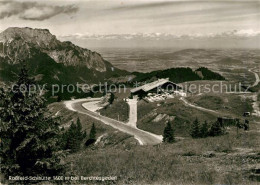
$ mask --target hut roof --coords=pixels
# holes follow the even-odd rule
[[[138,91],[143,90],[145,92],[147,92],[159,86],[161,86],[166,83],[171,83],[177,86],[178,85],[174,83],[170,81],[169,82],[169,78],[164,78],[166,79],[159,79],[156,81],[149,83],[146,84],[142,86],[134,88],[129,91],[132,93],[134,93]]]

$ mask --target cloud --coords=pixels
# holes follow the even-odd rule
[[[134,39],[143,40],[171,40],[178,39],[182,40],[205,39],[210,39],[229,38],[233,38],[240,39],[258,37],[260,38],[260,31],[251,29],[246,29],[244,30],[234,30],[217,33],[213,33],[203,34],[199,33],[187,34],[183,34],[177,35],[173,34],[161,33],[145,33],[123,34],[114,34],[102,35],[87,33],[78,33],[65,35],[61,35],[59,36],[62,40],[66,39],[70,39],[89,40],[87,39],[96,40],[136,40]]]
[[[172,2],[167,1],[165,2],[157,2],[149,3],[145,2],[147,3],[135,4],[129,4],[131,5],[125,4],[112,8],[112,10],[128,10],[132,11],[133,10],[137,10],[141,9],[141,10],[149,8],[157,8],[159,7],[173,5],[181,2]],[[181,3],[185,3],[186,2],[182,2]]]
[[[9,1],[5,2],[0,2],[0,7],[1,5],[0,12],[0,19],[9,18],[7,17],[16,16],[24,20],[31,20],[40,21],[48,19],[55,16],[59,14],[70,14],[75,13],[78,11],[78,7],[72,5],[60,6],[56,6],[44,4],[40,4],[40,3],[28,1],[26,2]]]

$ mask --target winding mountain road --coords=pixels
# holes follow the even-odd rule
[[[105,124],[112,126],[114,128],[131,135],[135,137],[141,145],[151,145],[158,144],[162,142],[162,136],[150,133],[131,126],[125,124],[125,123],[106,117],[98,114],[98,113],[88,110],[81,105],[87,102],[100,101],[100,99],[98,98],[94,98],[92,99],[80,99],[68,101],[65,101],[64,104],[65,104],[67,109],[84,114],[102,122]]]
[[[220,113],[214,110],[209,109],[195,105],[189,102],[183,97],[181,97],[180,100],[182,100],[184,103],[185,104],[188,106],[195,108],[202,111],[216,114],[220,114]]]
[[[97,114],[94,109],[87,110],[87,107],[82,105],[83,104],[89,103],[89,105],[98,103],[98,101],[102,100],[99,98],[91,98],[89,99],[80,99],[68,101],[63,102],[69,110],[81,113],[91,117],[102,122],[103,123],[111,126],[114,128],[131,135],[135,137],[141,145],[151,145],[158,144],[162,142],[162,136],[150,133],[139,129],[135,127],[133,123],[137,122],[136,121],[134,117],[129,122],[133,124],[127,124],[107,117]],[[192,104],[185,99],[186,98],[181,97],[180,100],[184,102],[187,105],[194,108],[198,109],[202,111],[211,113],[216,114],[220,114],[220,113],[214,110],[209,109]],[[260,80],[258,73],[257,73],[251,69],[247,70],[255,74],[255,81],[253,85],[251,87],[257,86],[259,84]],[[253,105],[254,111],[257,116],[260,116],[260,112],[257,99],[254,99],[255,104]],[[257,98],[257,94],[253,94],[254,98]],[[133,111],[136,112],[135,108]]]
[[[220,115],[224,114],[217,111],[209,109],[195,105],[189,102],[183,97],[182,97],[179,99],[185,103],[183,104],[187,104],[186,105],[197,109],[202,111],[216,114]],[[253,100],[254,101],[252,106],[254,111],[253,114],[254,115],[258,116],[259,118],[260,116],[260,112],[259,103],[257,99],[257,93],[252,93],[252,96],[251,96]],[[252,68],[247,70],[255,75],[255,79],[254,83],[249,87],[254,87],[258,85],[260,82],[260,78],[257,72],[254,71],[255,68]],[[241,94],[245,94],[249,93],[250,95],[250,92],[244,92]]]
[[[252,106],[253,110],[252,116],[253,115],[254,115],[258,117],[260,117],[260,111],[258,97],[258,93],[253,93],[252,97],[251,95],[253,101],[254,101]],[[247,70],[255,75],[255,80],[254,84],[249,87],[254,87],[258,85],[260,81],[260,79],[258,73],[253,70],[256,68],[251,68],[253,69],[249,69]]]
[[[253,69],[249,69],[247,70],[255,75],[255,80],[254,84],[253,84],[249,87],[254,87],[258,85],[260,81],[260,79],[258,73],[257,73],[254,71],[252,71],[256,68],[251,68]]]

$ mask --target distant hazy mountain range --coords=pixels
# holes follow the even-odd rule
[[[247,48],[260,49],[260,33],[253,30],[233,30],[233,31],[216,34],[204,34],[182,35],[178,35],[162,33],[145,33],[123,34],[117,34],[99,35],[87,33],[83,34],[82,33],[78,33],[67,35],[62,35],[58,37],[62,40],[69,40],[82,46],[86,47],[170,47],[186,49],[187,48],[243,48]]]
[[[40,82],[55,83],[93,82],[103,81],[105,79],[122,74],[126,74],[126,72],[113,67],[108,61],[104,60],[100,54],[84,48],[75,45],[68,41],[64,43],[60,41],[46,29],[21,28],[13,27],[7,29],[0,34],[0,81],[9,81],[13,80],[22,61],[25,61],[28,66],[30,73],[36,77]]]

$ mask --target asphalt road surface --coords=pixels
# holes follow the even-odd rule
[[[158,144],[162,142],[162,136],[150,133],[131,126],[125,124],[125,123],[100,115],[97,113],[88,110],[82,106],[83,103],[91,101],[99,101],[99,99],[76,99],[78,100],[73,100],[64,102],[64,103],[68,109],[74,111],[84,114],[102,122],[105,124],[109,125],[118,130],[131,135],[135,137],[141,145],[153,145]]]
[[[129,122],[127,124],[133,127],[136,127],[137,119],[137,100],[135,99],[128,99],[128,102],[127,102],[129,106]]]

